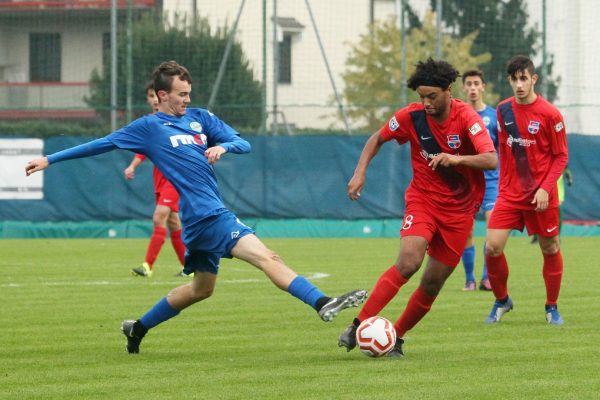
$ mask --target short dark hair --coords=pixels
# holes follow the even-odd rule
[[[186,81],[191,84],[192,82],[191,76],[188,70],[184,67],[180,65],[175,61],[165,61],[156,67],[152,74],[152,81],[155,92],[162,90],[168,92],[171,90],[173,80],[175,76],[179,76],[182,81]]]
[[[146,94],[149,90],[153,90],[154,92],[154,82],[151,80],[145,84],[144,90]]]
[[[532,77],[535,73],[535,67],[532,61],[528,56],[522,55],[516,55],[509,60],[507,64],[507,74],[515,80],[517,72],[523,72],[527,70]]]
[[[413,90],[415,90],[420,86],[432,86],[439,87],[445,90],[461,75],[452,65],[445,61],[441,60],[433,60],[432,58],[428,58],[425,62],[419,61],[416,65],[416,70],[407,81],[407,86]]]
[[[484,74],[481,70],[477,69],[471,69],[464,72],[463,71],[462,78],[463,85],[467,77],[476,76],[480,78],[483,84],[485,81]]]

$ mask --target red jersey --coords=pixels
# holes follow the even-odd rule
[[[479,209],[485,189],[485,182],[482,170],[460,166],[456,167],[437,167],[434,172],[428,164],[434,156],[441,152],[456,155],[471,155],[495,151],[494,145],[480,116],[468,104],[456,99],[452,99],[449,116],[443,123],[439,124],[426,114],[422,103],[413,103],[397,112],[380,131],[380,137],[387,141],[395,138],[400,145],[410,141],[411,147],[411,160],[413,171],[413,178],[405,194],[406,201],[417,201],[424,202],[445,212],[460,212],[475,213]]]
[[[171,184],[162,173],[155,165],[153,171],[154,189],[155,193],[159,193],[167,186],[172,186]],[[135,157],[139,159],[143,162],[146,158],[146,156],[141,154],[136,154]]]
[[[541,188],[549,193],[549,208],[558,207],[559,203],[558,198],[557,181],[567,164],[568,158],[568,151],[565,126],[563,118],[558,109],[539,95],[533,103],[524,105],[516,103],[514,97],[502,101],[497,108],[500,169],[499,188],[499,198],[505,201],[512,207],[525,210],[534,210],[536,205],[531,203],[537,190]]]

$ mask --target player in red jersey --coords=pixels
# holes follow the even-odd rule
[[[182,270],[176,276],[187,276],[182,273],[186,248],[181,238],[181,224],[178,213],[179,211],[179,196],[176,190],[172,185],[155,166],[153,172],[154,184],[154,188],[156,199],[156,205],[153,216],[153,232],[148,246],[144,263],[140,266],[132,269],[133,275],[149,277],[153,274],[153,265],[165,241],[168,227],[173,247],[182,266]],[[135,171],[139,164],[145,160],[145,156],[140,154],[136,154],[130,164],[124,171],[125,177],[129,180],[134,179]],[[151,82],[145,86],[147,101],[153,112],[158,112],[158,100]]]
[[[452,98],[452,84],[459,75],[458,71],[447,62],[430,59],[425,62],[418,62],[415,71],[408,81],[408,86],[419,94],[422,103],[414,103],[397,111],[387,124],[369,138],[363,149],[353,176],[348,184],[348,195],[351,200],[359,200],[364,184],[367,167],[384,143],[395,139],[399,144],[410,143],[413,178],[405,194],[406,208],[401,231],[401,248],[396,262],[380,277],[358,316],[339,338],[339,345],[351,350],[356,346],[355,332],[361,321],[376,315],[389,303],[399,290],[420,268],[427,252],[429,259],[419,286],[412,295],[404,311],[394,325],[398,338],[395,348],[388,354],[393,357],[402,357],[403,336],[426,315],[444,284],[459,262],[485,191],[483,169],[495,169],[498,161],[493,143],[480,116],[466,103]]]
[[[559,221],[557,181],[568,162],[568,152],[564,120],[558,109],[534,92],[534,86],[538,79],[533,62],[526,56],[519,55],[512,58],[507,65],[508,80],[513,90],[514,96],[501,102],[497,107],[500,163],[499,195],[488,225],[486,240],[486,257],[489,278],[496,300],[486,322],[491,323],[499,322],[502,316],[513,308],[513,303],[508,293],[507,284],[509,271],[506,259],[503,251],[512,230],[517,229],[522,231],[525,226],[529,235],[537,234],[543,258],[543,274],[547,296],[545,308],[548,323],[558,325],[565,323],[557,310],[557,302],[561,284],[563,264],[558,237]]]

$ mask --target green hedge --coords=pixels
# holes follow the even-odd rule
[[[92,120],[86,120],[67,122],[52,120],[29,120],[25,121],[0,121],[0,137],[12,137],[45,138],[59,136],[101,137],[110,132],[110,126],[104,123]]]

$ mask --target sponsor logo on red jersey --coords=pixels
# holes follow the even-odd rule
[[[564,127],[564,125],[562,121],[560,122],[559,123],[555,125],[555,130],[556,132],[560,132]]]
[[[482,127],[480,126],[478,122],[475,122],[469,129],[471,135],[475,135],[481,131],[482,131]]]

